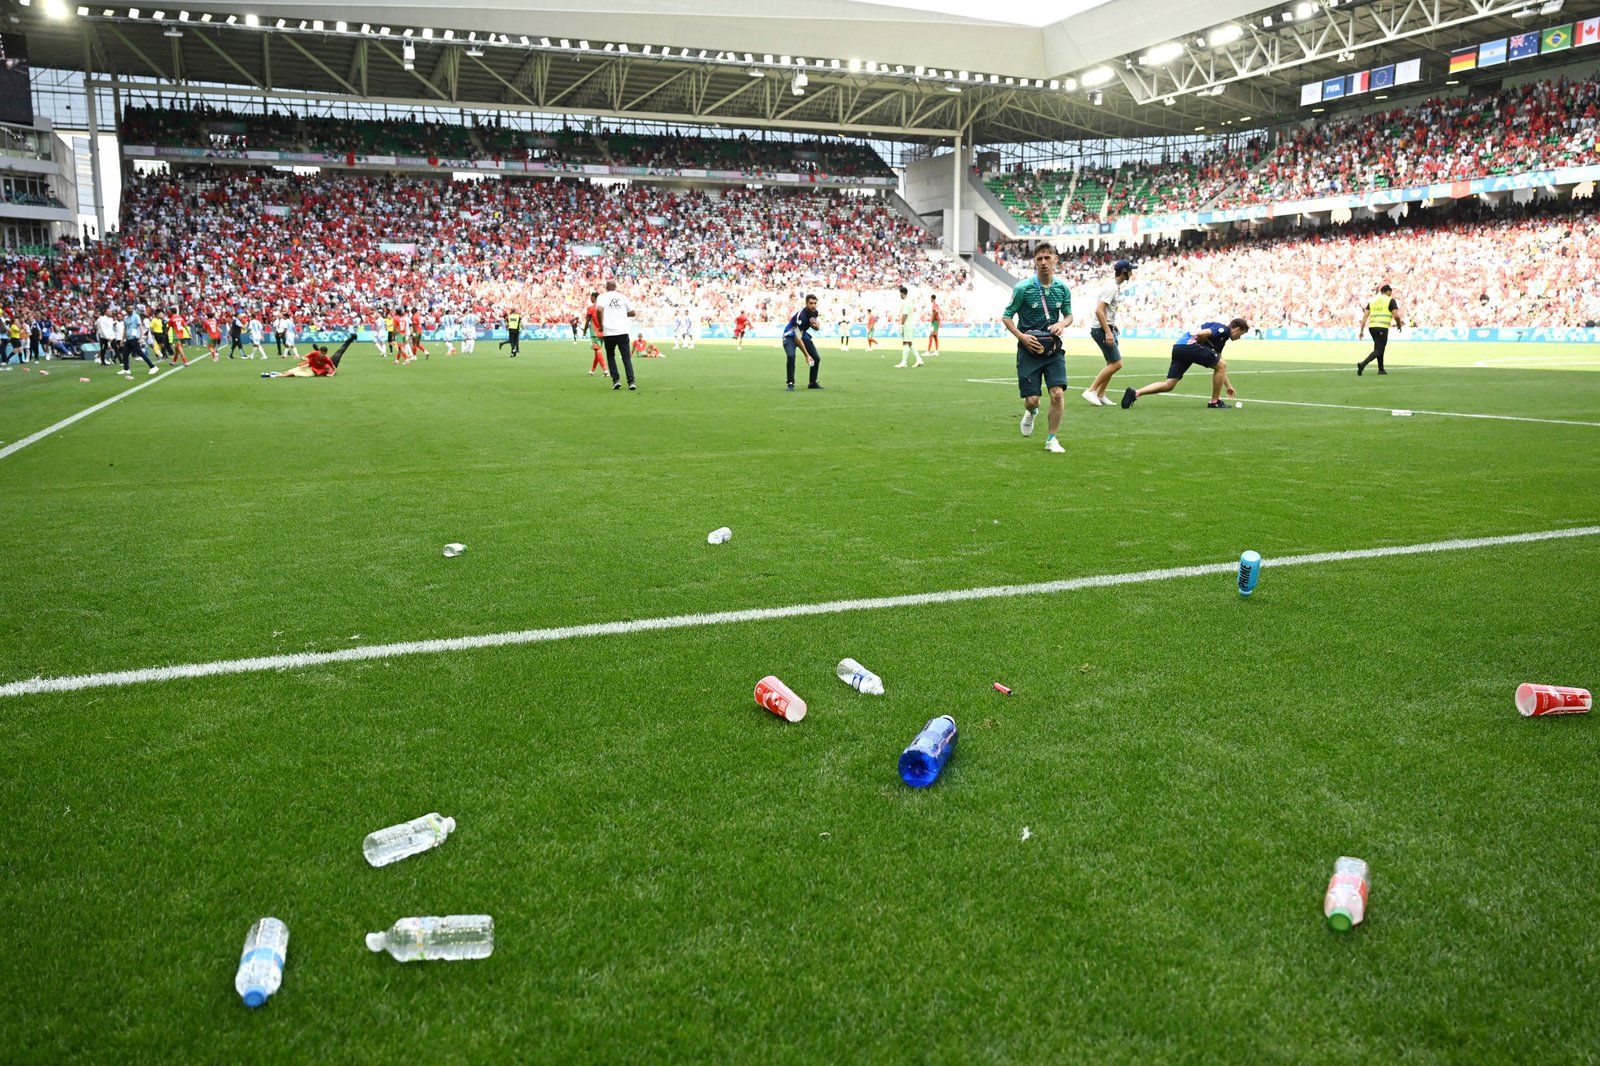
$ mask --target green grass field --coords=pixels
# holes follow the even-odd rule
[[[1267,557],[1259,592],[1241,601],[1226,574],[1014,597],[594,637],[3,698],[1,1057],[10,1061],[1455,1062],[1593,1062],[1600,1048],[1600,914],[1590,898],[1600,837],[1595,716],[1520,719],[1511,702],[1519,681],[1600,685],[1600,536],[1272,569],[1274,557],[1584,527],[1600,514],[1600,359],[1579,348],[1394,345],[1388,377],[1354,377],[1357,347],[1241,343],[1229,350],[1244,408],[1206,411],[1204,375],[1128,411],[1091,408],[1076,395],[1100,360],[1073,355],[1063,457],[1019,436],[1009,356],[956,343],[919,371],[823,343],[825,392],[784,393],[781,353],[713,345],[640,363],[637,395],[587,378],[588,348],[558,342],[396,368],[360,345],[333,381],[260,381],[260,362],[194,365],[0,461],[0,522],[10,544],[0,609],[0,682],[572,625],[1227,563],[1248,547]],[[100,368],[54,363],[52,375],[0,373],[0,441],[11,443],[130,386]],[[405,965],[366,952],[361,936],[408,915],[482,912],[496,917],[496,953],[486,962]],[[270,912],[292,930],[284,988],[258,1013],[241,1007],[231,982],[246,927]],[[367,831],[437,809],[461,825],[436,851],[375,871],[359,851]],[[945,712],[960,723],[959,749],[937,785],[914,792],[896,778],[896,756],[928,718]],[[1337,855],[1367,858],[1373,885],[1367,923],[1340,937],[1321,922],[1321,895]],[[810,716],[791,726],[755,706],[750,690],[770,671],[809,700]],[[1157,343],[1134,344],[1117,388],[1157,378],[1167,362]],[[883,675],[887,696],[859,696],[832,673],[846,655]],[[1552,420],[1467,419],[1427,411]]]

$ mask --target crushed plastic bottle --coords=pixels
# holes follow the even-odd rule
[[[1367,862],[1358,858],[1339,857],[1325,895],[1324,914],[1331,929],[1344,933],[1363,921],[1369,891]]]
[[[930,721],[899,757],[899,771],[904,783],[915,788],[927,787],[936,780],[954,749],[958,736],[956,724],[952,716],[944,715]]]
[[[235,980],[235,988],[247,1007],[259,1008],[281,985],[289,935],[286,925],[276,917],[263,917],[254,923],[248,931]]]
[[[708,534],[707,540],[709,544],[716,545],[725,543],[731,540],[732,532],[730,527],[721,527]]]
[[[884,687],[881,679],[852,658],[847,658],[840,661],[837,667],[837,674],[840,680],[862,693],[878,695],[884,694]]]
[[[363,842],[363,853],[371,866],[380,867],[429,849],[443,842],[456,827],[455,819],[445,817],[435,812],[398,825],[388,827],[369,834]]]
[[[464,553],[466,549],[465,545],[460,543],[449,543],[444,546],[443,551],[444,557],[451,558],[459,556]]]
[[[366,934],[366,946],[374,953],[386,951],[397,961],[453,961],[487,958],[493,951],[493,918],[488,915],[454,915],[441,917],[415,917],[399,919],[389,930]]]

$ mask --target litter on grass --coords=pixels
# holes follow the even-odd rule
[[[1032,834],[1028,826],[1023,826],[1020,839],[1024,841],[1029,840]]]
[[[708,534],[707,540],[709,544],[715,545],[725,543],[731,540],[732,532],[730,527],[721,527]]]
[[[1000,693],[1008,696],[1012,694],[1012,689],[998,682],[993,683],[993,688]]]
[[[1401,417],[1409,417],[1413,416],[1413,411],[1408,409],[1395,409],[1391,411],[1392,416]]]
[[[1592,694],[1584,688],[1524,683],[1516,690],[1515,705],[1522,716],[1536,716],[1589,713],[1592,706]]]
[[[444,546],[443,551],[444,558],[452,558],[461,555],[465,550],[465,545],[460,543],[449,543]]]

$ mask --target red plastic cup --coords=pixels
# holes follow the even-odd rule
[[[1588,713],[1593,705],[1590,691],[1582,688],[1524,683],[1518,686],[1515,697],[1516,708],[1524,716],[1540,716],[1558,714]]]
[[[761,679],[755,686],[754,697],[759,705],[790,722],[800,722],[807,714],[807,704],[783,682],[775,676],[770,675]]]

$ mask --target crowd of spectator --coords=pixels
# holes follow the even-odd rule
[[[986,180],[987,187],[1004,203],[1018,222],[1031,225],[1070,224],[1109,221],[1127,215],[1162,214],[1201,208],[1243,180],[1263,149],[1258,139],[1242,147],[1220,147],[1198,155],[1188,152],[1160,162],[1132,161],[1113,166],[1028,171],[1018,170],[990,175]]]
[[[1133,285],[1127,288],[1120,321],[1128,326],[1179,328],[1239,314],[1258,327],[1353,326],[1359,319],[1359,310],[1383,282],[1393,284],[1409,325],[1424,327],[1573,327],[1600,323],[1600,213],[1591,201],[1567,200],[1529,208],[1506,206],[1497,211],[1465,200],[1448,214],[1416,210],[1398,225],[1386,218],[1339,227],[1271,234],[1240,230],[1223,239],[1181,244],[1172,241],[1063,256],[1060,273],[1074,294],[1096,292],[1110,272],[1107,263],[1126,256],[1140,263]],[[1032,274],[1025,245],[992,248],[993,255],[1019,278]]]
[[[199,103],[189,108],[126,107],[120,133],[126,144],[210,149],[221,152],[259,150],[347,155],[397,155],[450,160],[531,160],[582,165],[616,164],[673,170],[688,168],[765,173],[798,173],[850,177],[889,177],[893,173],[868,145],[838,140],[773,140],[745,135],[729,138],[600,130],[593,134],[566,128],[543,133],[507,126],[494,116],[477,118],[471,126],[409,117],[374,120],[295,115],[274,111],[244,114]]]
[[[1596,162],[1596,122],[1600,115],[1600,77],[1575,81],[1564,78],[1501,89],[1493,93],[1434,98],[1416,107],[1317,123],[1303,129],[1276,147],[1262,167],[1226,199],[1228,205],[1285,201],[1417,185]]]
[[[324,174],[307,177],[199,166],[172,176],[133,177],[123,190],[121,235],[87,251],[11,259],[0,266],[0,294],[9,305],[36,308],[59,322],[88,323],[107,305],[176,306],[195,318],[200,311],[273,317],[279,311],[332,328],[364,324],[399,308],[476,313],[486,325],[513,310],[529,323],[568,323],[606,279],[616,279],[652,325],[689,308],[708,320],[729,321],[742,309],[758,322],[786,318],[807,291],[823,294],[830,307],[877,308],[882,315],[899,302],[893,290],[906,283],[924,295],[939,294],[948,320],[959,319],[970,284],[965,268],[934,248],[934,240],[877,197],[814,190],[746,189],[676,191],[635,183],[597,184],[582,180],[469,182]]]

